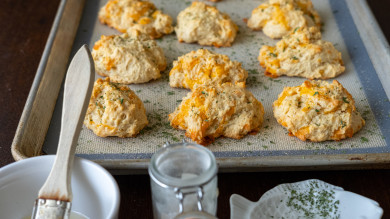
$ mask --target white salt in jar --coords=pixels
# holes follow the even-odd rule
[[[154,218],[162,219],[169,218],[184,218],[191,215],[192,218],[215,218],[217,207],[217,198],[218,194],[217,183],[217,167],[215,158],[212,152],[203,146],[183,141],[182,143],[172,144],[167,143],[164,147],[153,155],[148,169],[151,180],[151,184]]]

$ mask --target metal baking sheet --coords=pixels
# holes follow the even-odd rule
[[[221,11],[227,13],[239,27],[239,32],[231,47],[224,48],[206,47],[195,44],[179,43],[174,33],[156,41],[163,49],[167,59],[168,67],[162,74],[162,78],[149,83],[129,86],[143,100],[150,125],[138,137],[125,139],[114,137],[100,138],[84,127],[81,133],[76,152],[78,156],[96,161],[109,169],[130,171],[145,170],[151,156],[166,142],[176,142],[184,139],[184,131],[174,130],[169,125],[167,117],[178,105],[182,97],[189,92],[184,89],[170,88],[168,84],[168,74],[173,62],[179,56],[202,47],[229,56],[231,60],[238,60],[248,72],[247,87],[265,107],[265,121],[261,130],[257,135],[250,135],[240,140],[220,138],[208,146],[216,156],[220,167],[228,171],[280,169],[284,170],[307,169],[359,168],[365,165],[374,168],[390,162],[390,119],[389,86],[390,82],[388,74],[384,71],[388,66],[389,55],[384,48],[387,44],[365,1],[341,0],[314,0],[313,4],[320,15],[323,23],[322,34],[323,39],[334,43],[336,48],[341,51],[347,71],[335,79],[344,85],[354,98],[357,108],[366,120],[366,126],[352,138],[337,142],[330,141],[319,143],[303,142],[294,137],[288,136],[287,131],[277,123],[272,114],[272,104],[285,86],[299,86],[305,79],[300,78],[280,77],[276,79],[267,78],[257,60],[258,52],[262,45],[274,45],[277,41],[267,37],[260,31],[251,31],[242,20],[249,17],[253,9],[263,2],[259,0],[224,0],[217,3],[205,2],[215,6]],[[97,18],[97,12],[107,1],[87,1],[74,43],[71,55],[83,44],[93,45],[102,35],[120,34],[119,32],[100,23]],[[60,129],[62,101],[62,91],[60,92],[43,148],[44,153],[55,154]],[[192,1],[172,0],[153,0],[157,7],[175,19],[178,13],[190,5]],[[370,32],[371,38],[367,34],[371,27],[376,32]],[[382,52],[380,58],[375,54]],[[362,26],[366,22],[372,25]]]

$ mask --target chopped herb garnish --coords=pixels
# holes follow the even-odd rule
[[[295,56],[293,56],[292,59],[295,60],[300,60]]]
[[[300,28],[298,27],[296,27],[293,32],[294,33]]]
[[[317,113],[321,111],[317,109],[316,109],[315,110]]]
[[[363,117],[367,116],[370,112],[369,110],[365,110],[362,114]]]
[[[340,122],[343,129],[346,125],[346,123],[345,122],[341,120]]]
[[[289,197],[287,201],[287,206],[292,208],[303,213],[305,218],[338,218],[341,216],[336,214],[340,213],[339,212],[339,200],[335,200],[335,193],[333,190],[321,189],[319,187],[316,181],[311,182],[307,190],[296,190],[292,189],[290,192]]]
[[[123,97],[120,101],[121,104],[123,104],[123,99],[124,101]]]
[[[174,95],[176,93],[173,91],[168,91],[167,94],[170,95]]]
[[[367,142],[370,141],[365,137],[361,137],[361,142],[364,142],[362,143]]]
[[[277,55],[276,54],[271,52],[272,53],[269,53],[270,56],[277,57]]]
[[[319,94],[319,92],[316,92],[312,95],[314,96]]]
[[[342,98],[343,102],[348,103],[350,103],[346,97],[344,97]]]

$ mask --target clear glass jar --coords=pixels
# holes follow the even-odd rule
[[[215,158],[212,152],[203,146],[183,141],[182,143],[174,144],[167,143],[164,147],[153,155],[148,169],[151,180],[151,184],[154,218],[172,218],[179,217],[190,214],[200,215],[199,218],[215,218],[217,207],[217,198],[218,194],[217,185],[217,167]]]

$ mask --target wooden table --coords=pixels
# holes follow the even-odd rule
[[[0,92],[0,167],[15,161],[11,155],[10,148],[19,120],[32,83],[60,0],[0,0],[0,7]],[[294,172],[227,173],[222,173],[218,175],[220,195],[218,201],[218,218],[230,218],[229,198],[231,194],[238,193],[253,201],[257,201],[263,193],[279,184],[316,178],[341,187],[345,189],[362,195],[377,201],[384,210],[384,218],[390,218],[390,170],[328,171]],[[145,175],[125,175],[115,177],[120,187],[121,195],[120,218],[152,218],[152,207],[149,184],[149,177]],[[370,0],[369,3],[388,40],[390,39],[390,0]]]

